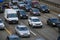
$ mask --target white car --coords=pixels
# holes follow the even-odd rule
[[[42,27],[43,24],[42,23],[38,17],[30,17],[28,20],[28,24],[33,27]]]
[[[30,31],[28,27],[24,25],[17,25],[15,28],[16,33],[20,36],[23,37],[30,37]]]
[[[5,28],[4,21],[3,23],[2,19],[0,19],[0,29],[4,29]]]

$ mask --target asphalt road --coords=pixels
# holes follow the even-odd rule
[[[46,39],[47,40],[56,40],[58,36],[58,29],[47,25],[46,20],[49,18],[53,17],[57,17],[58,13],[56,13],[52,11],[49,13],[44,13],[46,14],[42,13],[41,12],[41,16],[36,16],[40,18],[43,23],[43,28],[33,28],[30,26],[29,26],[27,21],[29,20],[23,20],[19,19],[19,24],[23,24],[28,26],[30,28],[31,36],[30,38],[21,38],[20,36],[21,40],[35,40],[37,38],[42,37]],[[8,24],[5,20],[5,26],[6,24],[5,30],[1,30],[0,33],[0,40],[6,40],[6,38],[8,35],[15,34],[15,26],[18,24]],[[4,21],[4,13],[1,13],[0,15],[0,19],[1,17]],[[30,18],[31,16],[29,12],[28,11],[27,13],[29,16]]]

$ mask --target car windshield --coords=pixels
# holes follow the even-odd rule
[[[39,10],[37,9],[33,9],[33,12],[39,12]]]
[[[27,5],[26,8],[31,8],[31,6],[29,5]]]
[[[48,9],[48,7],[44,5],[45,6],[41,6],[41,8],[46,9]]]
[[[25,15],[27,13],[24,11],[20,11],[20,14]]]
[[[37,19],[30,19],[34,22],[39,22],[41,20]]]
[[[0,23],[2,23],[2,20],[0,20]]]
[[[19,38],[10,38],[10,40],[19,40]]]
[[[21,27],[17,29],[21,30],[19,31],[25,31],[29,29],[26,27]]]
[[[54,22],[58,22],[60,20],[56,19],[52,19],[51,21]]]
[[[17,14],[11,13],[13,14],[8,14],[7,18],[8,17],[9,18],[13,17],[17,17]]]

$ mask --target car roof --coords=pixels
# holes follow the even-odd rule
[[[19,27],[28,27],[25,25],[16,25]]]
[[[29,17],[32,19],[40,19],[37,17]]]
[[[9,38],[18,38],[18,36],[13,34],[14,35],[9,35]]]

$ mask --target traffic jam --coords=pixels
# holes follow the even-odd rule
[[[0,6],[0,31],[1,29],[0,33],[1,37],[0,38],[2,40],[60,40],[59,31],[60,33],[59,28],[60,30],[60,14],[56,13],[51,11],[48,5],[41,3],[39,2],[41,1],[35,0],[12,0],[9,2],[5,2],[1,5],[3,6]]]

